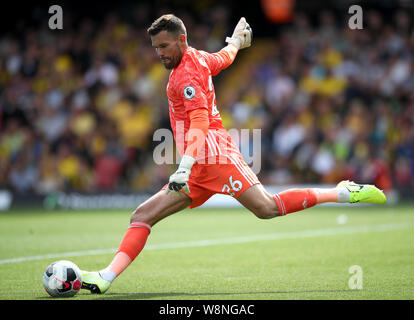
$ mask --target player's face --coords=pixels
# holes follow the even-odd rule
[[[158,56],[166,69],[172,69],[178,66],[181,60],[182,56],[184,50],[181,44],[181,35],[178,37],[164,30],[151,37],[152,45],[156,50]]]

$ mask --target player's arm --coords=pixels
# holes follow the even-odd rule
[[[213,75],[217,74],[228,67],[232,64],[239,50],[249,47],[251,45],[252,37],[252,31],[249,25],[243,16],[235,27],[232,37],[227,37],[226,42],[230,44],[219,51],[220,52],[212,53],[202,52],[203,55]]]
[[[208,109],[197,109],[189,111],[190,125],[188,135],[188,143],[184,154],[195,158],[199,152],[204,146],[205,141],[209,126]]]
[[[218,52],[212,53],[202,52],[203,56],[205,59],[213,76],[217,74],[231,65],[235,59],[239,49],[233,44],[229,44]]]
[[[194,165],[196,156],[201,149],[204,148],[205,141],[209,126],[208,108],[199,108],[189,111],[188,113],[190,121],[190,126],[188,132],[188,143],[178,169],[174,174],[170,176],[167,192],[172,191],[177,192],[182,189],[186,192],[190,193],[187,182],[191,173],[192,166]]]

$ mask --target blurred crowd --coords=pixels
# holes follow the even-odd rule
[[[339,23],[331,11],[324,11],[319,14],[317,24],[312,24],[306,14],[297,13],[293,22],[281,28],[273,38],[257,39],[252,47],[240,53],[234,65],[216,78],[215,82],[218,105],[226,128],[261,128],[262,143],[260,155],[252,155],[261,161],[261,169],[258,175],[263,184],[336,183],[342,179],[351,179],[364,183],[374,183],[385,190],[414,188],[414,43],[413,22],[407,12],[399,11],[386,21],[378,11],[364,12],[364,30],[350,30],[345,19]],[[100,21],[82,19],[74,28],[68,28],[71,19],[66,17],[64,31],[50,30],[44,26],[37,29],[27,29],[24,34],[0,37],[0,188],[8,188],[20,194],[45,194],[55,191],[100,192],[155,192],[167,182],[176,165],[154,165],[153,149],[159,142],[153,140],[153,132],[159,128],[170,128],[167,99],[165,91],[169,73],[159,61],[145,30],[152,21],[144,6],[131,13],[134,19],[126,20],[118,13],[110,13]],[[205,12],[202,21],[185,12],[177,13],[187,26],[190,46],[211,52],[218,51],[224,44],[225,37],[231,35],[230,12],[224,7],[215,7]],[[247,144],[242,152],[250,152]]]

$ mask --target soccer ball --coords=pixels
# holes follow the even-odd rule
[[[54,297],[71,297],[75,295],[80,290],[82,283],[82,275],[80,270],[77,265],[70,261],[64,260],[59,260],[49,265],[43,275],[43,285],[47,293]]]

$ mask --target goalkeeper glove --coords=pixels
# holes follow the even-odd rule
[[[184,155],[176,172],[170,176],[167,191],[167,193],[172,192],[176,193],[178,195],[180,190],[184,190],[188,195],[190,192],[187,182],[191,173],[191,169],[196,160],[192,156]]]
[[[252,37],[253,37],[252,30],[244,17],[242,17],[239,21],[234,30],[232,37],[227,37],[226,40],[227,43],[236,45],[237,46],[239,50],[245,48],[249,47],[251,45]]]

